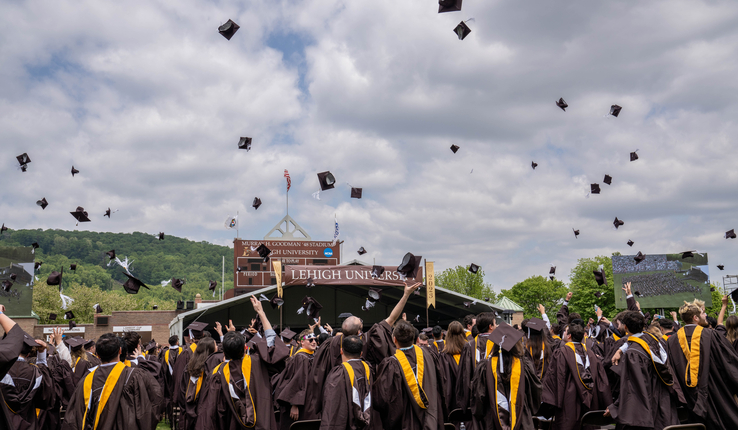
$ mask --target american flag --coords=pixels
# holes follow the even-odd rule
[[[291,186],[291,179],[287,169],[285,169],[284,172],[284,177],[286,178],[287,182],[287,192],[290,190]]]
[[[334,233],[333,244],[334,246],[336,242],[339,235],[339,226],[337,222],[337,219],[334,217],[335,228]]]

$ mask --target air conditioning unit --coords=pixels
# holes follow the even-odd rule
[[[189,310],[193,310],[195,302],[193,301],[187,301],[186,304],[186,309]]]
[[[182,301],[177,301],[177,305],[176,310],[184,310],[184,302]]]
[[[95,320],[96,327],[97,326],[108,326],[109,324],[109,317],[105,316],[103,317],[97,317]]]

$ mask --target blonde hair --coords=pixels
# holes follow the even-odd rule
[[[686,323],[690,325],[693,321],[694,316],[699,316],[704,311],[705,307],[705,302],[701,300],[695,299],[691,302],[684,301],[684,305],[679,308],[679,312],[681,319]]]

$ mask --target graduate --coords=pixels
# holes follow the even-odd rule
[[[374,414],[371,395],[372,373],[369,364],[360,358],[364,344],[362,337],[352,335],[343,337],[341,347],[342,365],[335,367],[329,374],[324,387],[323,400],[320,430],[360,430],[372,428],[375,421],[379,421],[379,417]]]
[[[205,337],[198,342],[196,350],[188,363],[187,368],[183,376],[182,386],[186,387],[184,394],[184,398],[179,400],[179,404],[184,404],[184,409],[180,412],[178,429],[183,430],[194,430],[196,423],[198,406],[203,387],[207,387],[208,378],[212,372],[208,373],[205,364],[206,361],[210,355],[216,352],[216,344],[214,339]]]
[[[392,332],[392,340],[396,348],[396,352],[382,361],[377,369],[371,393],[374,408],[381,417],[383,429],[444,429],[444,414],[441,396],[443,382],[432,354],[428,351],[413,344],[416,329],[406,321],[400,320],[395,325]]]
[[[468,339],[469,338],[474,336],[472,332],[474,326],[476,326],[476,321],[477,317],[473,314],[469,314],[464,317],[462,322],[464,327],[465,335]]]
[[[454,321],[449,324],[446,338],[441,351],[438,355],[438,363],[439,371],[443,376],[443,400],[446,414],[457,408],[456,391],[459,375],[461,353],[467,342],[466,336],[462,325],[459,321]],[[458,429],[459,423],[454,423]]]
[[[484,429],[535,430],[532,418],[539,408],[541,401],[541,382],[531,360],[525,351],[522,339],[523,333],[502,322],[492,335],[494,347],[490,358],[479,363],[475,371],[472,387],[471,409],[475,429]]]
[[[275,402],[279,405],[279,429],[288,430],[294,421],[316,419],[316,415],[310,408],[306,408],[306,397],[307,387],[310,382],[310,375],[313,358],[317,347],[317,338],[313,330],[309,328],[299,334],[300,349],[286,361],[286,368],[273,380]]]
[[[479,334],[473,337],[467,337],[468,341],[464,347],[461,354],[457,382],[455,387],[456,391],[456,407],[466,411],[469,407],[471,388],[471,382],[477,365],[491,355],[493,347],[493,343],[490,339],[491,335],[497,327],[496,312],[485,312],[478,315],[475,326],[479,331]]]
[[[52,377],[55,395],[53,405],[47,410],[42,409],[38,411],[38,428],[42,430],[58,430],[61,426],[61,408],[66,409],[69,401],[74,392],[75,388],[73,380],[73,372],[69,363],[58,354],[59,347],[63,346],[62,336],[63,330],[58,327],[53,329],[50,339],[49,349],[54,344],[54,353],[47,352],[47,365]]]
[[[702,423],[711,429],[723,429],[738,428],[738,407],[733,396],[738,394],[738,356],[730,342],[718,331],[709,329],[703,301],[696,299],[692,302],[686,302],[679,308],[679,314],[684,324],[675,335],[670,336],[666,344],[669,364],[684,395],[689,413],[690,423]]]
[[[444,350],[443,330],[441,326],[437,325],[433,327],[432,332],[433,339],[432,344],[436,351],[439,353]]]
[[[539,318],[532,318],[523,321],[521,325],[525,338],[525,348],[529,358],[531,359],[539,379],[543,380],[545,374],[550,368],[550,359],[551,355],[561,344],[561,340],[552,339],[549,334],[545,321]]]
[[[200,322],[191,322],[185,329],[189,335],[190,344],[183,348],[173,366],[172,378],[173,382],[172,407],[173,420],[178,422],[178,414],[184,409],[184,405],[179,403],[179,399],[184,399],[186,387],[182,387],[183,376],[186,370],[188,362],[195,350],[200,339],[204,337],[210,337],[210,333],[205,330],[208,324]]]
[[[172,398],[174,391],[173,369],[179,355],[183,352],[183,348],[177,344],[179,340],[178,335],[172,335],[168,340],[168,347],[163,350],[160,354],[159,359],[162,367],[162,371],[164,379],[164,390],[163,409],[169,422],[173,422],[172,409]]]
[[[70,351],[71,357],[71,367],[73,371],[73,382],[76,390],[77,386],[91,368],[96,367],[89,359],[89,357],[84,348],[85,340],[80,337],[65,338],[66,348]]]
[[[110,332],[99,337],[96,343],[96,352],[102,364],[91,369],[78,385],[69,403],[62,426],[62,430],[154,430],[158,422],[155,412],[162,397],[159,385],[144,369],[126,366],[120,359],[123,350],[120,339]]]

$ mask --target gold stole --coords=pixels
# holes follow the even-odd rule
[[[572,350],[574,354],[575,366],[577,370],[578,379],[579,379],[582,384],[587,390],[591,390],[591,388],[587,386],[581,378],[581,374],[580,374],[578,366],[576,363],[576,358],[577,352],[576,354],[575,345],[571,342],[566,343],[566,345]],[[586,346],[584,343],[580,343],[585,352],[585,361],[586,359]]]
[[[561,340],[561,337],[557,335],[552,335],[552,338],[556,339]]]
[[[452,355],[457,365],[461,364],[460,363],[460,354],[454,354]]]
[[[511,418],[511,424],[510,429],[514,430],[517,418],[516,413],[516,403],[521,376],[522,368],[519,358],[512,357],[513,361],[512,366],[510,382],[510,397],[508,400]],[[500,419],[499,410],[499,405],[497,402],[497,387],[498,381],[497,366],[499,357],[495,356],[490,359],[491,368],[494,380],[494,397],[497,414],[497,418],[500,423],[500,427],[504,428]]]
[[[196,386],[196,390],[194,399],[196,400],[199,394],[199,392],[201,388],[204,377],[204,373],[201,373],[201,374],[198,378]],[[188,380],[188,389],[191,382],[191,380]]]
[[[543,379],[543,375],[545,364],[545,355],[542,355],[544,356],[540,358],[541,362],[541,374],[540,378]],[[541,349],[542,352],[546,351],[545,350],[545,342],[542,342]],[[533,358],[532,347],[529,347],[529,351],[531,356],[531,358]]]
[[[290,353],[289,355],[290,357],[294,355],[295,347],[295,345],[290,345]]]
[[[494,345],[494,343],[488,339],[487,340],[484,359],[488,358],[490,355]],[[477,363],[476,359],[476,355],[478,346],[478,338],[479,334],[474,338],[474,342],[475,354],[474,358],[475,368]]]
[[[351,365],[347,362],[342,362],[343,365],[347,371],[351,383],[352,389],[354,386],[355,374],[354,370]],[[365,370],[367,383],[367,387],[371,386],[370,385],[370,370],[368,364],[362,360],[363,365]]]
[[[300,348],[295,354],[302,352],[303,352],[309,355],[313,355],[314,353],[314,351],[311,351],[307,349],[304,348]]]
[[[81,359],[81,357],[78,357],[75,362],[74,368],[72,369],[76,369],[76,368],[78,364]]]
[[[658,376],[665,385],[670,386],[674,384],[668,384],[663,380],[654,360],[653,359],[653,355],[649,346],[647,342],[640,338],[631,335],[628,339],[629,343],[631,341],[638,344],[647,351]],[[651,337],[658,342],[658,341],[654,336],[649,333],[645,333],[652,336]]]
[[[197,347],[197,344],[193,342],[192,342],[189,347],[192,352],[193,353],[194,353]]]
[[[118,381],[123,370],[126,366],[121,362],[117,362],[106,380],[101,394],[96,413],[93,429],[94,430],[98,427],[100,416],[107,403],[110,396]],[[85,377],[83,389],[86,410],[84,414],[81,428],[84,429],[87,415],[89,411],[90,400],[92,393],[92,385],[96,369],[92,371]]]
[[[612,336],[615,341],[618,341],[621,337],[618,336],[613,333]]]
[[[685,328],[680,329],[677,334],[680,346],[685,356],[687,362],[685,372],[685,383],[688,387],[692,388],[696,387],[698,383],[700,351],[700,343],[703,326],[696,325],[691,341],[691,347],[688,345],[686,337]]]
[[[395,357],[398,361],[403,371],[404,376],[415,401],[421,409],[427,409],[427,408],[420,394],[421,390],[425,396],[423,389],[424,361],[423,353],[420,347],[413,345],[414,350],[416,354],[417,364],[417,379],[413,372],[405,353],[399,349],[396,350]]]
[[[165,353],[165,362],[168,366],[169,364],[169,354],[171,350],[172,349],[167,349],[167,351]],[[182,347],[179,347],[178,350],[178,355],[182,353]]]
[[[247,427],[254,427],[256,422],[256,407],[250,392],[250,386],[251,370],[252,364],[250,355],[244,355],[242,362],[241,368],[246,387],[246,391],[249,396],[254,413],[254,426],[248,426],[242,422],[240,416],[234,414],[242,426]],[[228,363],[221,363],[226,365],[223,366],[223,374],[228,385],[230,385],[230,369]],[[220,366],[219,364],[213,372],[215,374]],[[238,410],[234,403],[234,411]],[[230,396],[231,402],[233,402],[233,398]]]

